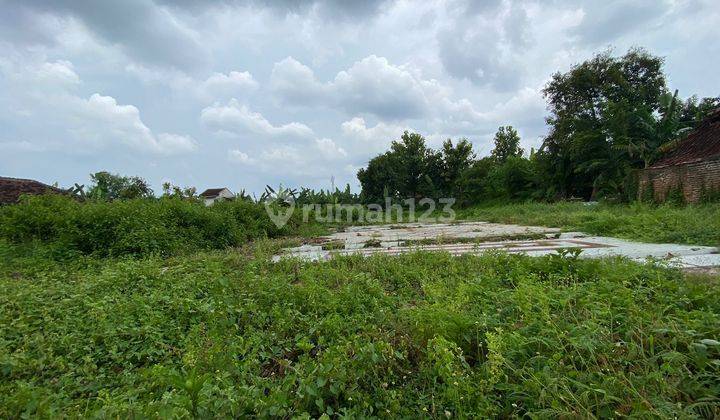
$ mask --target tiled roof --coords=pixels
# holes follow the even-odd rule
[[[61,189],[47,185],[38,181],[28,179],[24,179],[4,177],[0,177],[0,204],[11,204],[16,203],[22,194],[40,195],[48,192],[63,193],[66,192]]]
[[[207,189],[200,194],[199,195],[200,197],[209,198],[215,197],[219,195],[221,191],[225,190],[227,188],[215,188],[213,189]]]
[[[698,162],[715,157],[720,156],[720,109],[717,109],[706,118],[694,131],[689,134],[687,138],[678,143],[675,147],[650,167],[655,168]]]

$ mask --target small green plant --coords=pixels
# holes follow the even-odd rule
[[[677,206],[682,206],[686,204],[686,201],[682,184],[670,187],[665,196],[665,202],[670,205]]]
[[[622,259],[586,260],[570,249],[539,258],[499,252],[456,257],[446,253],[417,252],[398,256],[339,256],[325,263],[284,260],[273,264],[269,259],[286,241],[260,240],[242,250],[211,251],[168,258],[116,259],[83,258],[64,264],[34,253],[23,254],[11,244],[0,242],[0,376],[0,418],[43,417],[166,417],[189,418],[264,417],[517,418],[605,418],[610,417],[713,418],[720,414],[717,397],[720,393],[720,282],[717,276],[688,275],[656,264],[639,264]]]
[[[382,246],[380,240],[375,238],[371,238],[364,243],[363,247],[366,248],[379,248]]]
[[[645,203],[651,204],[656,202],[654,184],[652,180],[643,185],[640,197],[640,202]]]
[[[700,193],[700,202],[705,204],[712,203],[716,203],[720,202],[720,187],[708,187],[704,185],[703,186]]]
[[[343,241],[333,241],[322,244],[321,246],[323,250],[335,250],[344,249],[345,247],[345,242]]]

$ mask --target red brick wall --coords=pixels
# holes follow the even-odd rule
[[[652,168],[641,171],[639,178],[639,198],[643,198],[643,192],[649,188],[653,190],[655,200],[659,202],[665,201],[669,192],[681,188],[685,201],[691,203],[701,201],[703,190],[716,192],[720,191],[720,155],[712,159],[700,162],[659,168]]]

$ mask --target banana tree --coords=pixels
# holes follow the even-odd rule
[[[277,191],[267,184],[265,190],[260,198],[260,201],[267,201],[276,203],[284,206],[288,206],[292,205],[295,201],[298,192],[294,189],[284,188],[281,183],[277,190]]]
[[[630,114],[629,120],[631,129],[629,134],[616,136],[615,147],[626,150],[630,157],[636,157],[641,159],[645,168],[649,167],[673,141],[680,139],[689,128],[683,127],[680,121],[682,109],[682,102],[678,100],[678,90],[674,94],[664,93],[659,99],[659,115],[647,109],[637,110]]]

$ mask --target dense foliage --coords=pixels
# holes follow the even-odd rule
[[[287,235],[309,227],[300,223],[300,214],[294,214],[287,225],[279,229],[269,217],[263,205],[246,200],[236,200],[217,203],[210,208],[197,201],[174,198],[118,200],[114,201],[87,200],[83,202],[61,195],[26,197],[19,205],[0,207],[0,237],[16,243],[42,242],[44,250],[52,253],[57,257],[68,257],[79,254],[100,256],[143,255],[156,254],[167,255],[204,249],[221,249],[242,244],[252,239]]]
[[[362,187],[362,199],[369,203],[383,203],[386,197],[400,199],[430,197],[450,197],[459,189],[458,182],[463,171],[470,167],[475,157],[470,143],[463,138],[454,145],[448,138],[439,152],[427,147],[424,137],[419,134],[406,131],[399,141],[392,141],[391,150],[370,160],[367,167],[358,171],[358,178]]]
[[[520,138],[513,126],[500,127],[495,136],[495,146],[489,157],[475,160],[469,147],[462,160],[451,172],[445,154],[426,147],[422,135],[406,132],[399,141],[393,143],[390,151],[373,159],[358,174],[364,199],[369,202],[378,202],[385,198],[454,197],[464,204],[476,204],[490,200],[560,199],[574,197],[586,199],[610,198],[617,201],[632,201],[639,197],[635,182],[637,170],[648,166],[693,128],[711,111],[720,105],[720,98],[703,98],[691,97],[683,102],[676,91],[672,94],[667,86],[663,68],[663,59],[652,55],[641,49],[632,49],[620,58],[605,52],[573,67],[568,72],[554,74],[544,90],[550,114],[547,120],[550,130],[539,150],[525,154],[519,146]],[[444,173],[451,173],[450,178],[440,181]]]
[[[683,278],[680,272],[619,260],[578,260],[571,254],[535,258],[498,254],[458,257],[442,254],[337,258],[329,263],[269,262],[267,244],[261,243],[242,252],[219,252],[172,259],[92,260],[80,266],[49,265],[44,260],[3,260],[0,276],[0,418],[36,417],[183,418],[347,415],[353,417],[519,417],[604,418],[622,416],[678,418],[719,416],[720,392],[720,284],[709,278]]]
[[[153,197],[154,194],[147,181],[142,178],[134,176],[123,176],[116,174],[112,174],[106,171],[102,171],[90,175],[92,184],[86,194],[81,188],[78,192],[87,197],[92,199],[109,201],[120,199],[127,199],[146,198]]]

